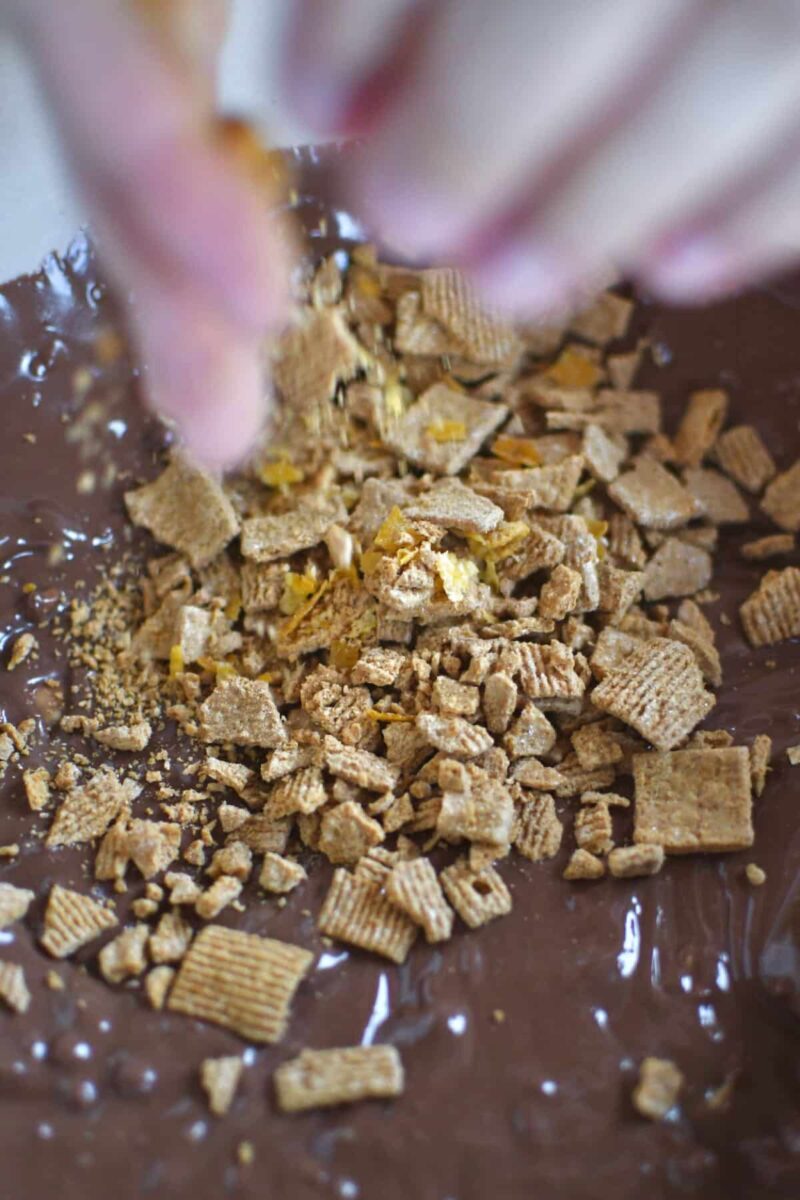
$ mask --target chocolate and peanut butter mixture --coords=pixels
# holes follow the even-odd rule
[[[470,1200],[490,1194],[614,1195],[795,1195],[800,1177],[800,1083],[793,1062],[800,983],[793,902],[797,819],[800,470],[798,313],[766,294],[715,312],[666,316],[613,291],[553,328],[514,326],[482,307],[457,271],[392,266],[333,231],[336,217],[302,194],[294,200],[312,234],[292,328],[270,350],[277,409],[273,431],[244,470],[222,481],[207,475],[135,407],[136,375],[86,246],[3,292],[7,534],[2,603],[6,626],[0,830],[0,1162],[9,1163],[9,1197],[33,1195],[55,1179],[67,1198],[105,1185],[118,1196],[418,1196]],[[760,336],[796,329],[775,356]]]

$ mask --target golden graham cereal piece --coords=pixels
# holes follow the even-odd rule
[[[381,955],[398,963],[404,962],[417,934],[417,928],[413,922],[384,896],[376,885],[362,878],[351,874],[343,867],[334,872],[332,881],[317,922],[319,930],[326,935]]]
[[[303,1050],[297,1058],[287,1061],[276,1069],[274,1079],[277,1103],[283,1112],[296,1112],[374,1098],[391,1098],[401,1094],[404,1086],[404,1073],[399,1053],[394,1046],[374,1045],[324,1050]]]
[[[50,893],[44,919],[44,932],[39,943],[54,957],[64,959],[118,923],[116,915],[89,896],[55,884]]]

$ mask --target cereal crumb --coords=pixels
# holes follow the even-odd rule
[[[682,1073],[672,1061],[648,1056],[641,1062],[639,1070],[639,1080],[633,1092],[632,1099],[634,1106],[641,1115],[651,1120],[662,1120],[676,1103],[684,1081]]]

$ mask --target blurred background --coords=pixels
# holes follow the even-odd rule
[[[45,255],[54,250],[63,251],[86,220],[79,199],[72,192],[46,112],[26,62],[15,43],[0,31],[0,153],[4,165],[0,177],[0,283],[35,269]],[[286,0],[263,0],[258,9],[263,26],[261,37],[253,37],[252,10],[246,24],[237,22],[237,6],[234,0],[232,24],[221,63],[220,98],[226,111],[260,116],[273,145],[287,146],[308,141],[308,133],[281,111],[277,96],[277,56],[281,28],[287,9]],[[275,59],[264,57],[264,47],[274,47]]]

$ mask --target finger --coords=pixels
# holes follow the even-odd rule
[[[800,161],[795,161],[781,178],[731,211],[699,224],[692,230],[667,238],[639,270],[640,278],[663,298],[675,302],[702,302],[800,263]]]
[[[584,163],[576,165],[569,179],[553,194],[546,207],[519,224],[513,238],[502,249],[502,256],[509,261],[519,255],[533,264],[557,262],[562,289],[609,262],[634,269],[649,258],[650,250],[676,229],[692,228],[705,210],[726,211],[751,184],[784,156],[795,132],[800,101],[800,7],[780,0],[765,0],[756,11],[745,5],[722,5],[688,48],[660,88],[624,127],[617,129]],[[496,260],[477,265],[487,291],[503,290],[499,249]]]
[[[524,185],[529,195],[544,187],[550,175],[591,136],[620,120],[621,112],[641,88],[650,87],[664,57],[670,58],[689,18],[704,0],[664,0],[656,6],[636,0],[561,0],[533,5],[527,0],[443,0],[432,12],[425,43],[400,96],[390,108],[370,144],[354,180],[356,194],[384,236],[399,248],[417,255],[462,253],[479,228],[492,222]]]
[[[367,115],[376,116],[375,107],[381,101],[377,91],[387,93],[399,84],[392,66],[397,63],[400,48],[407,41],[409,20],[413,15],[419,28],[426,6],[419,0],[293,0],[284,58],[283,86],[289,103],[310,127],[321,134],[351,133]],[[376,78],[380,76],[380,89],[371,87]],[[363,103],[365,92],[369,94],[370,105]]]
[[[99,0],[76,0],[70,5],[49,5],[43,0],[27,0],[21,20],[69,150],[71,162],[91,190],[90,200],[109,215],[130,246],[153,267],[204,293],[208,303],[224,306],[232,320],[262,328],[280,309],[284,263],[264,218],[261,201],[240,175],[228,169],[226,158],[209,138],[202,108],[192,84],[157,55],[144,34],[119,5],[110,6]]]

